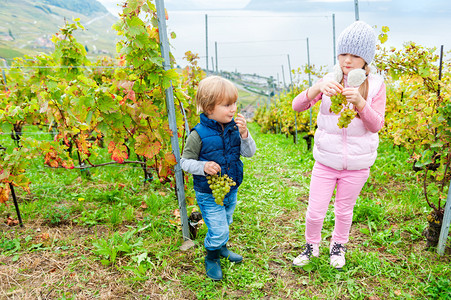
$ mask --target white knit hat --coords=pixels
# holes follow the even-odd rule
[[[376,36],[373,28],[366,23],[362,21],[356,21],[343,30],[343,32],[339,35],[338,39],[337,48],[337,55],[344,54],[349,54],[356,55],[362,58],[368,64],[370,64],[374,58],[376,45]]]

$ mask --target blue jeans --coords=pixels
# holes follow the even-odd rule
[[[195,192],[197,202],[208,230],[204,243],[205,248],[210,251],[219,249],[226,244],[229,238],[229,226],[233,221],[233,215],[237,202],[237,189],[227,194],[224,200],[224,207],[215,203],[215,200],[212,194],[206,193]]]

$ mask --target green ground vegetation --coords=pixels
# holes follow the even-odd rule
[[[340,272],[329,266],[328,248],[334,221],[332,204],[325,219],[319,258],[315,258],[304,268],[292,267],[292,259],[300,253],[303,240],[305,214],[307,206],[310,175],[314,160],[303,139],[297,144],[283,135],[262,134],[257,124],[249,124],[258,149],[254,157],[244,159],[245,179],[239,193],[239,201],[231,228],[229,248],[244,256],[244,262],[237,265],[222,259],[224,281],[214,282],[205,277],[203,239],[208,229],[201,225],[193,247],[186,251],[179,250],[182,242],[177,200],[169,184],[163,186],[156,180],[144,184],[142,170],[135,166],[108,166],[88,170],[91,176],[81,176],[80,171],[46,168],[41,160],[36,160],[28,171],[31,177],[31,194],[17,190],[24,227],[3,225],[7,218],[17,218],[12,201],[0,207],[0,298],[36,299],[41,298],[64,299],[96,298],[134,299],[451,299],[451,273],[449,247],[444,256],[438,256],[434,249],[427,249],[422,232],[427,225],[426,217],[429,209],[423,198],[421,186],[407,161],[409,156],[404,150],[382,141],[378,158],[372,169],[370,177],[357,202],[345,266]],[[186,191],[189,212],[196,209],[190,179]],[[9,147],[14,146],[9,137],[1,135],[0,144]],[[42,133],[26,129],[30,135]]]

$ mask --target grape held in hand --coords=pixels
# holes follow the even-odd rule
[[[338,94],[333,95],[330,97],[331,103],[331,111],[335,113],[336,114],[338,114],[347,103],[346,98],[342,93],[338,93]]]
[[[348,126],[354,118],[355,117],[357,113],[355,110],[348,108],[347,108],[342,111],[338,120],[338,124],[337,124],[339,128],[347,128]]]
[[[219,205],[223,206],[224,205],[223,201],[226,195],[230,190],[231,186],[235,186],[237,184],[226,174],[222,176],[218,175],[210,175],[206,177],[208,181],[209,187],[211,188],[214,199],[215,197],[215,202]]]
[[[343,94],[339,93],[330,97],[331,101],[331,108],[330,108],[333,113],[337,114],[341,113],[337,124],[339,128],[347,128],[356,115],[357,113],[356,111],[347,107],[347,103],[346,98]]]

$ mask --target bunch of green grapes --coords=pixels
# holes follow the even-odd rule
[[[339,118],[338,123],[339,128],[347,128],[350,123],[357,113],[356,111],[347,107],[347,102],[346,97],[341,93],[337,93],[339,94],[333,95],[330,97],[331,101],[331,111],[336,114],[341,113]],[[345,108],[344,110],[342,109]]]
[[[336,114],[340,113],[340,112],[347,103],[346,98],[342,93],[338,93],[338,94],[333,95],[330,97],[331,103],[331,111]]]
[[[218,175],[211,175],[207,176],[208,183],[210,188],[211,188],[215,202],[219,205],[224,206],[223,201],[226,195],[230,190],[230,186],[234,186],[237,184],[226,174],[222,176]]]
[[[348,126],[354,118],[355,117],[357,113],[354,109],[347,108],[342,111],[340,116],[338,120],[338,124],[337,124],[339,128],[347,128]]]

